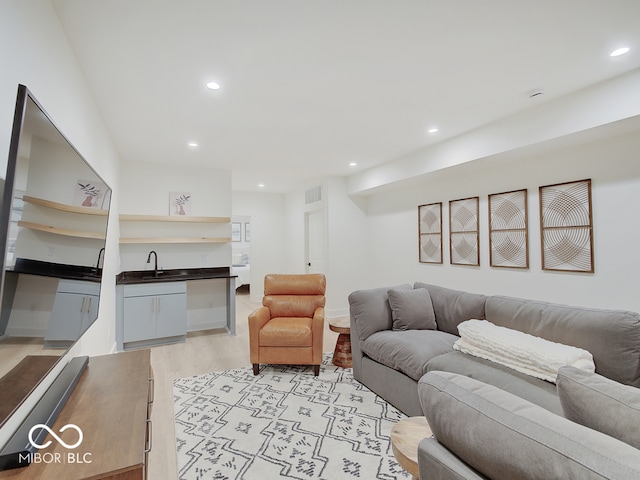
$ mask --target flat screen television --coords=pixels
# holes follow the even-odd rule
[[[62,133],[25,85],[19,85],[0,213],[0,429],[3,438],[7,436],[6,430],[27,419],[17,421],[13,416],[25,409],[24,402],[37,404],[41,399],[32,397],[45,377],[51,384],[45,393],[50,395],[54,384],[63,380],[50,378],[53,372],[59,372],[68,350],[97,318],[102,274],[101,262],[103,257],[111,196],[111,190]],[[0,470],[13,462],[8,456],[25,441],[13,438],[0,447]],[[39,408],[61,409],[60,400],[54,399],[55,406]],[[48,423],[55,412],[44,412]],[[8,435],[25,435],[19,431],[23,426]]]

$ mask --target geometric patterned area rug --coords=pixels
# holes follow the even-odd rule
[[[325,354],[319,377],[314,377],[312,367],[266,365],[256,377],[250,367],[177,379],[173,383],[177,459],[180,480],[221,479],[267,480],[280,478],[301,479],[393,479],[410,477],[394,459],[389,435],[392,425],[406,416],[387,403],[353,378],[352,370],[333,366],[330,354]]]

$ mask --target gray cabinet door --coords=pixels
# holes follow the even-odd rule
[[[156,297],[156,312],[157,316],[156,333],[156,337],[159,338],[186,335],[186,294],[173,294],[169,295],[160,295]]]
[[[98,315],[99,300],[99,296],[93,295],[87,295],[87,305],[85,309],[86,313],[82,318],[81,326],[80,331],[81,336],[87,329],[96,319]]]
[[[134,297],[124,298],[124,342],[131,342],[152,339],[156,338],[156,315],[155,310],[156,296],[143,296],[139,297]]]
[[[170,282],[166,283],[142,284],[126,285],[122,293],[122,344],[133,342],[160,343],[163,338],[182,336],[186,335],[187,302],[186,297],[186,282]]]
[[[99,296],[100,284],[95,282],[80,281],[63,279],[58,282],[58,287],[46,333],[45,340],[51,342],[72,342],[77,340],[97,317],[99,302]]]
[[[62,293],[58,292],[55,298],[51,316],[47,326],[46,341],[74,341],[79,338],[82,321],[82,317],[86,314],[87,303],[87,295],[71,293]]]

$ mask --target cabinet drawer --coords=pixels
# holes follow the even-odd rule
[[[125,298],[130,297],[173,294],[186,293],[186,282],[157,282],[159,283],[125,285],[123,289],[123,294]]]
[[[100,294],[100,290],[101,284],[97,282],[76,280],[61,279],[58,283],[57,292],[62,293],[71,293],[85,295],[93,295],[97,296]]]

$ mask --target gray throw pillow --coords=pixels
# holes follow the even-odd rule
[[[640,451],[623,442],[554,414],[543,408],[493,386],[468,377],[446,372],[430,371],[419,380],[418,389],[422,409],[436,440],[468,465],[480,473],[492,479],[513,479],[524,480],[557,479],[603,480],[640,478]]]
[[[632,386],[624,385],[603,376],[578,369],[574,367],[566,366],[559,369],[557,380],[558,395],[566,418],[620,440],[640,450],[640,389]]]
[[[390,289],[388,292],[389,303],[391,308],[393,322],[392,329],[397,331],[410,330],[435,330],[437,327],[432,303],[429,291],[423,288],[408,290]]]
[[[355,328],[351,330],[352,339],[359,339],[359,341],[363,341],[371,335],[380,331],[391,330],[393,325],[391,308],[390,307],[387,293],[389,289],[406,290],[411,290],[412,286],[408,284],[382,287],[374,289],[368,289],[355,291],[350,294],[348,298],[350,309],[350,317]]]

